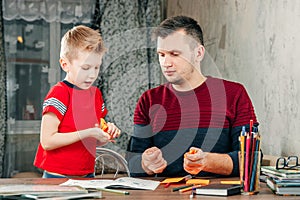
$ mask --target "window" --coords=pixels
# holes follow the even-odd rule
[[[4,31],[5,49],[7,68],[7,101],[8,106],[7,110],[8,114],[8,133],[34,133],[32,132],[39,133],[38,123],[40,123],[41,115],[41,104],[43,99],[50,87],[49,78],[50,65],[49,54],[50,31],[49,24],[42,20],[38,20],[31,22],[27,22],[23,20],[12,20],[10,21],[4,20]]]
[[[96,2],[95,0],[64,0],[42,1],[36,1],[26,0],[17,2],[9,0],[3,0],[3,7],[4,29],[5,50],[7,69],[7,86],[8,118],[8,134],[39,133],[43,99],[51,87],[56,83],[64,78],[64,72],[60,69],[59,64],[60,39],[65,32],[76,24],[89,24],[91,23]]]
[[[66,76],[59,66],[59,60],[60,42],[62,35],[76,24],[90,24],[94,9],[95,0],[62,0],[40,1],[24,0],[16,2],[9,0],[3,0],[3,15],[5,50],[7,73],[7,96],[8,134],[6,138],[6,149],[4,161],[3,177],[10,177],[19,172],[37,171],[33,165],[33,161],[39,140],[40,128],[40,122],[42,115],[42,102],[51,87]]]

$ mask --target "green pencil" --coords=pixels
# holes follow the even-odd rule
[[[178,191],[181,189],[187,188],[193,186],[193,184],[188,184],[190,185],[186,185],[178,187],[172,189],[173,192]]]

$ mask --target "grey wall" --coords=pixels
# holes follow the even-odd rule
[[[244,83],[255,107],[257,116],[260,123],[260,131],[262,135],[262,148],[265,154],[269,154],[277,156],[297,155],[300,156],[300,135],[298,132],[300,128],[299,98],[300,96],[300,69],[299,65],[300,51],[300,1],[296,0],[192,0],[167,0],[167,16],[183,14],[194,17],[200,23],[203,28],[207,52],[206,57],[212,64],[208,70],[207,65],[201,64],[205,73]]]

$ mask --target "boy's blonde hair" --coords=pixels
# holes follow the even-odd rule
[[[100,55],[104,53],[106,50],[101,36],[99,32],[100,31],[94,30],[84,25],[80,25],[74,27],[68,31],[66,32],[61,41],[61,46],[60,57],[69,59],[70,62],[75,58],[78,56],[78,51],[83,51],[96,53]]]

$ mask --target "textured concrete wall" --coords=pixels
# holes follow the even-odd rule
[[[193,0],[167,0],[167,16],[183,14],[193,17],[199,21],[204,31],[207,52],[206,57],[212,65],[202,65],[204,71],[209,74],[240,82],[244,84],[254,104],[260,125],[260,130],[263,136],[262,147],[265,154],[280,155],[296,155],[300,156],[300,115],[299,111],[300,87],[300,65],[299,61],[300,55],[300,1],[296,0]]]

